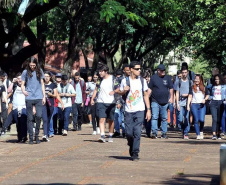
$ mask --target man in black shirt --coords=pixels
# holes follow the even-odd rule
[[[171,80],[171,76],[165,75],[165,66],[161,63],[157,68],[157,74],[153,75],[151,79],[149,85],[150,90],[151,88],[151,114],[152,112],[151,120],[152,138],[155,139],[157,138],[158,130],[157,124],[158,124],[159,113],[160,113],[161,119],[161,126],[162,130],[161,137],[167,139],[168,137],[166,136],[167,130],[167,113],[168,103],[173,103],[173,85]]]

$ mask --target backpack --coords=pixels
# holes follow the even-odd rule
[[[189,92],[192,87],[192,80],[189,80]],[[182,81],[180,77],[179,82],[179,89],[180,89]],[[179,92],[180,92],[180,91],[179,90]],[[180,96],[180,95],[179,94],[179,96]]]
[[[122,98],[125,102],[129,93],[129,91],[127,91],[123,96],[122,94]],[[140,79],[142,86],[142,92],[144,92],[144,80],[141,76]],[[130,87],[130,82],[129,77],[126,77],[126,85]]]
[[[63,93],[63,89],[64,87],[62,83],[60,83],[61,91],[61,93]],[[68,93],[69,83],[67,83],[65,93]],[[64,97],[67,98],[66,103],[68,103],[68,98],[70,97]]]

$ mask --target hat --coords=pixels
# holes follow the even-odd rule
[[[66,75],[62,75],[61,78],[63,80],[68,80],[68,76]]]
[[[157,69],[161,70],[165,70],[165,66],[163,64],[159,64],[157,68]]]
[[[56,73],[56,75],[54,76],[58,77],[62,77],[62,74],[60,73]]]

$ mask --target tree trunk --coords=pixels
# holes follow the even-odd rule
[[[113,73],[113,60],[111,56],[106,52],[105,53],[105,58],[107,65],[109,68],[109,72],[112,73]]]
[[[37,20],[37,38],[38,44],[41,49],[38,53],[38,59],[39,63],[44,70],[45,63],[46,51],[46,40],[47,24],[47,14],[45,14],[43,15],[38,17]]]

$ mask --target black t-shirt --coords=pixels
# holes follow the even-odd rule
[[[0,87],[0,97],[2,97],[2,92],[5,92],[5,86],[3,85],[1,86]]]
[[[54,103],[54,98],[53,97],[49,97],[48,94],[49,92],[53,94],[54,94],[54,89],[58,88],[56,87],[58,86],[54,83],[49,84],[51,85],[46,85],[45,83],[45,91],[46,97],[48,97],[53,107]]]
[[[164,77],[160,77],[156,74],[152,76],[148,86],[152,91],[151,98],[153,102],[157,102],[158,104],[163,105],[167,104],[169,100],[169,90],[173,88],[173,84],[170,76],[166,75]]]

